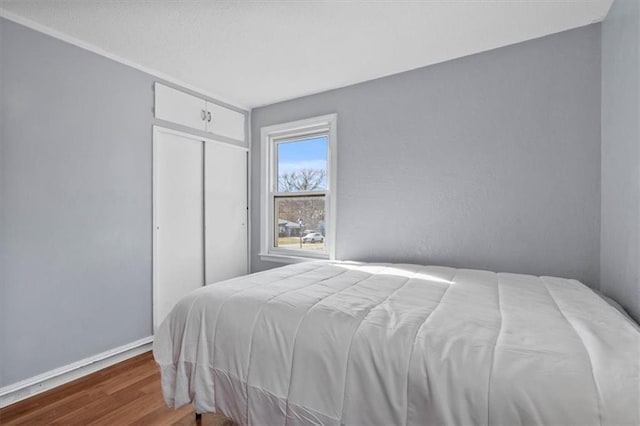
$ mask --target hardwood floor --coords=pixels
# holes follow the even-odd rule
[[[236,424],[223,416],[215,414],[204,414],[198,423],[192,407],[188,406],[175,410],[166,407],[160,390],[160,373],[150,351],[143,354],[28,399],[0,409],[0,425],[7,425],[177,425],[228,426]]]

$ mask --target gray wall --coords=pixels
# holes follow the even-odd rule
[[[640,3],[636,0],[616,0],[608,16],[602,25],[602,180],[601,287],[604,293],[619,301],[636,320],[640,321],[640,37]]]
[[[7,385],[151,335],[151,193],[153,80],[151,76],[0,18],[1,49],[0,116],[3,121],[0,143],[1,164],[0,197],[0,276],[2,305],[0,312],[0,386]]]
[[[394,76],[255,110],[253,114],[253,135],[258,135],[261,126],[332,112],[339,112],[338,257],[343,259],[409,261],[576,277],[595,285],[599,274],[600,182],[600,26],[592,26]],[[151,331],[151,140],[153,77],[0,18],[0,387],[150,335]],[[257,261],[259,196],[253,193],[253,254],[255,271],[276,265]],[[253,138],[253,188],[259,188],[259,140]]]
[[[599,280],[600,210],[600,25],[591,26],[328,92],[256,109],[252,112],[252,252],[254,272],[277,265],[258,260],[259,228],[260,127],[332,112],[338,112],[337,257],[341,259],[376,261],[402,261],[572,277],[596,287]]]

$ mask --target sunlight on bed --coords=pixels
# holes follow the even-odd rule
[[[349,270],[355,270],[377,275],[388,275],[405,277],[409,278],[448,284],[455,284],[455,282],[438,276],[422,272],[416,272],[396,266],[376,265],[357,264],[345,263],[340,263],[339,266]]]

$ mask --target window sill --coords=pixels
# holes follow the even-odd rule
[[[265,261],[290,264],[295,263],[299,263],[311,261],[324,260],[329,260],[329,256],[308,257],[288,255],[281,254],[265,253],[258,253],[260,260]]]

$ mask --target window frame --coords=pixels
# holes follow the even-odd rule
[[[260,215],[261,231],[259,256],[261,260],[288,263],[294,263],[317,259],[335,260],[336,217],[337,143],[337,114],[333,113],[301,120],[262,127],[260,136],[261,146],[261,183],[260,190],[261,204]],[[287,193],[292,197],[317,196],[324,193],[325,207],[325,221],[327,231],[325,237],[325,250],[321,252],[301,249],[275,247],[275,199],[283,195],[277,191],[278,180],[277,173],[277,144],[312,138],[320,136],[327,136],[327,190],[297,192]]]

